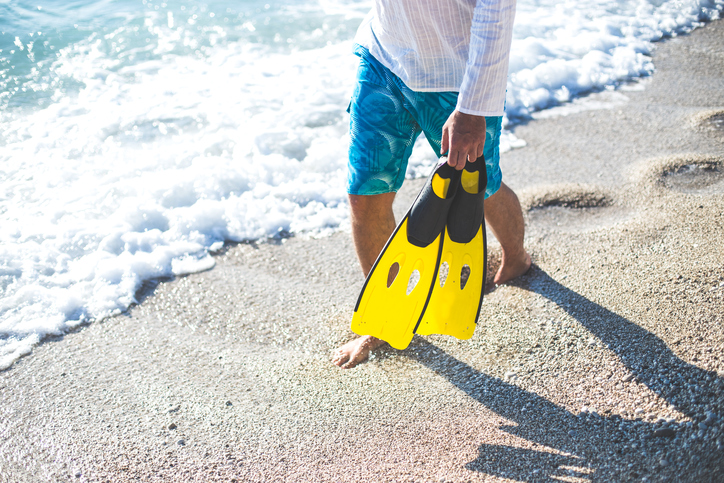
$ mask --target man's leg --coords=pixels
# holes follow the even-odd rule
[[[392,206],[396,191],[402,186],[409,157],[416,139],[421,131],[419,126],[407,108],[407,102],[403,96],[393,74],[381,64],[365,49],[358,46],[356,52],[361,57],[356,86],[349,106],[350,124],[349,170],[347,191],[349,195],[353,239],[363,273],[366,277],[396,226]],[[333,363],[344,368],[350,368],[367,359],[370,351],[385,343],[381,340],[367,335],[353,340],[336,350],[332,358]],[[390,278],[397,274],[389,273]]]
[[[502,258],[501,265],[493,280],[496,285],[505,283],[527,272],[531,265],[531,259],[524,247],[524,223],[521,206],[517,197],[513,191],[502,182],[500,188],[495,194],[485,200],[485,219],[492,232],[501,245],[502,251]]]
[[[358,258],[365,277],[367,276],[379,254],[396,226],[392,205],[396,193],[385,193],[383,194],[365,196],[359,195],[349,195],[351,214],[352,233]],[[369,336],[363,336],[349,342],[337,350],[331,362],[343,368],[350,368],[367,359],[370,351],[382,345],[385,341]]]
[[[351,218],[352,233],[356,251],[364,276],[367,276],[377,258],[396,226],[392,205],[395,196],[395,192],[372,195],[349,195]]]

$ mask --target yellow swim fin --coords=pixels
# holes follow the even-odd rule
[[[468,163],[462,172],[461,187],[458,191],[450,209],[444,235],[440,260],[436,279],[432,288],[428,304],[415,333],[422,335],[437,334],[451,335],[459,339],[468,339],[472,337],[476,326],[483,298],[483,293],[487,267],[487,257],[486,232],[484,220],[484,198],[487,182],[486,166],[482,157],[473,163]]]
[[[369,273],[357,302],[350,329],[360,335],[370,335],[386,341],[393,347],[401,350],[408,346],[428,304],[437,275],[443,246],[443,233],[450,208],[460,185],[460,172],[443,162],[433,172],[408,212],[396,228]]]

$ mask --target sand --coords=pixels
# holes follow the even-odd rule
[[[354,303],[363,282],[348,232],[320,239],[292,238],[279,242],[228,246],[217,255],[214,270],[145,287],[140,304],[121,314],[44,343],[0,375],[0,482],[82,481],[456,481],[671,481],[700,482],[724,480],[724,21],[717,21],[689,35],[659,43],[654,55],[655,75],[614,92],[602,92],[544,115],[514,129],[527,146],[502,155],[503,178],[518,192],[525,208],[528,246],[535,264],[528,274],[486,296],[476,334],[469,342],[443,336],[417,337],[405,352],[382,348],[366,363],[346,372],[330,364],[331,350],[355,336],[348,329]],[[394,207],[402,214],[424,181],[407,181]],[[490,248],[494,266],[500,249],[491,238]]]

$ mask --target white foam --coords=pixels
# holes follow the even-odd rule
[[[718,19],[724,6],[723,0],[683,0],[650,2],[645,0],[620,1],[615,3],[605,0],[585,2],[571,0],[559,2],[554,0],[530,1],[518,2],[511,56],[506,108],[507,114],[510,118],[527,117],[536,111],[564,103],[583,93],[591,92],[635,78],[649,75],[655,70],[650,57],[654,41],[688,32],[706,20]]]
[[[346,218],[346,109],[356,62],[347,43],[298,53],[294,57],[236,44],[214,50],[207,58],[177,57],[151,61],[108,74],[105,60],[92,42],[70,48],[58,63],[57,71],[75,76],[87,86],[76,96],[65,96],[45,109],[8,120],[3,133],[8,141],[0,153],[5,181],[1,187],[3,203],[0,263],[3,288],[0,304],[0,367],[5,367],[45,336],[62,333],[81,323],[120,312],[132,304],[144,280],[196,272],[214,267],[207,251],[225,241],[240,241],[297,232],[322,232],[338,227]]]

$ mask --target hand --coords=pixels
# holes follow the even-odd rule
[[[447,153],[449,165],[459,170],[463,169],[468,159],[472,162],[476,161],[483,153],[485,140],[486,126],[485,117],[467,114],[455,110],[449,117],[443,126],[442,133],[441,154]]]

